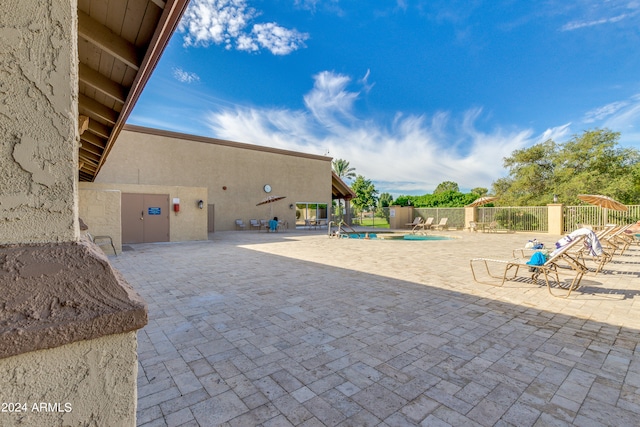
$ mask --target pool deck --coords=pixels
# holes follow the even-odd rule
[[[546,288],[524,280],[499,287],[473,282],[468,259],[478,256],[505,259],[534,236],[549,246],[560,237],[543,234],[487,234],[462,231],[436,233],[460,238],[444,241],[402,241],[329,239],[325,233],[309,231],[262,233],[245,231],[213,233],[209,241],[131,245],[120,256],[109,259],[149,304],[149,324],[139,332],[138,426],[570,426],[638,426],[640,414],[640,247],[632,246],[624,256],[616,256],[601,274],[584,276],[582,288],[567,299],[551,297]]]

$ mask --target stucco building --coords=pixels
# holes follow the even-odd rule
[[[81,190],[114,190],[127,194],[165,194],[169,203],[162,206],[159,212],[170,211],[170,241],[206,239],[208,232],[235,230],[235,220],[240,219],[248,225],[250,219],[268,219],[275,215],[293,228],[306,218],[329,219],[332,196],[331,157],[322,156],[216,139],[127,125],[120,134],[94,183],[81,185]],[[148,216],[149,206],[137,209],[127,205],[138,203],[135,196],[122,197],[123,242],[136,243],[129,235],[126,222],[143,225],[139,218],[141,213]],[[269,196],[284,196],[285,198],[268,205],[256,205]],[[179,199],[179,212],[174,212],[174,202]],[[96,222],[91,216],[84,219],[88,222]],[[81,191],[81,210],[84,204]]]

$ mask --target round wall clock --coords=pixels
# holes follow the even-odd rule
[[[272,189],[270,185],[269,184],[265,184],[263,188],[266,193],[270,193]]]

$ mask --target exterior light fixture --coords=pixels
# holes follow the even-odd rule
[[[204,205],[204,204],[203,200],[199,200],[197,203],[197,205],[199,209],[203,209]]]
[[[559,195],[555,194],[553,196],[553,201],[554,203],[558,203],[558,196]]]

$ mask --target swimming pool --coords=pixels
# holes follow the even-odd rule
[[[432,235],[401,234],[389,233],[344,233],[339,235],[340,238],[360,239],[371,240],[371,239],[378,240],[399,240],[422,241],[429,241],[452,240],[453,238],[444,236]]]

